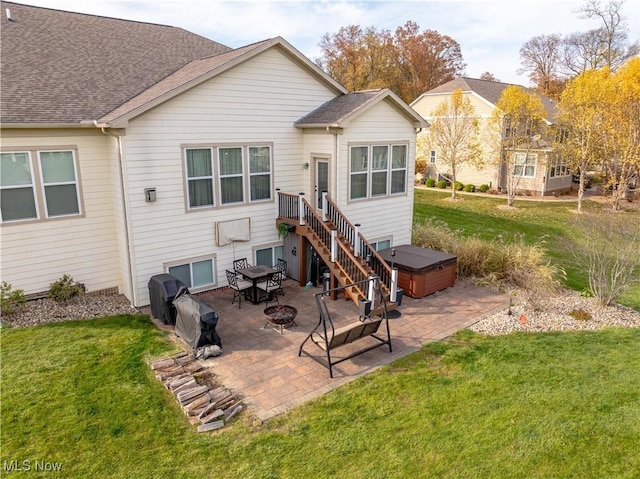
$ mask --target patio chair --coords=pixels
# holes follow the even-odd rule
[[[282,288],[282,281],[280,273],[276,273],[269,276],[266,281],[261,282],[257,283],[257,288],[262,291],[261,300],[265,300],[267,302],[274,301],[279,304],[278,295],[284,295],[284,292]]]
[[[233,268],[235,272],[238,272],[239,270],[251,267],[251,266],[248,262],[247,258],[242,258],[233,261]]]
[[[280,276],[281,280],[281,281],[285,281],[287,277],[287,261],[286,261],[282,259],[278,259],[276,265],[272,266],[272,267],[278,271],[278,275]],[[284,291],[283,294],[284,296]]]
[[[234,295],[232,299],[232,305],[235,301],[237,297],[240,310],[241,307],[242,296],[246,295],[247,290],[252,288],[252,283],[243,279],[239,279],[237,273],[233,271],[226,270],[227,279],[230,287],[234,290]]]

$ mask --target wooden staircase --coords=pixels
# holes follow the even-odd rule
[[[367,284],[366,280],[373,276],[379,277],[387,304],[387,309],[394,309],[398,305],[390,301],[392,273],[390,266],[383,260],[367,240],[358,230],[358,225],[351,224],[335,204],[325,195],[322,214],[318,212],[302,195],[294,195],[278,192],[278,201],[279,211],[276,223],[296,224],[295,233],[305,237],[330,271],[332,287],[351,285],[343,291],[358,306],[361,299],[368,298]]]

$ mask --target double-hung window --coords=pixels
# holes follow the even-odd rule
[[[79,186],[75,154],[73,150],[61,150],[59,151],[41,151],[11,152],[1,153],[0,176],[0,207],[3,222],[38,219],[42,210],[46,218],[51,218],[76,215],[81,214]]]
[[[30,154],[27,152],[13,152],[11,153],[2,153],[0,157],[0,207],[2,214],[2,221],[5,222],[19,220],[36,219],[38,215],[35,192],[34,177],[31,166]]]
[[[50,151],[48,152],[39,152],[40,168],[44,193],[46,214],[49,217],[80,214],[78,198],[78,187],[76,179],[75,163],[72,151]]]
[[[270,266],[276,265],[278,259],[284,259],[284,247],[281,245],[277,245],[258,249],[255,250],[255,264],[260,265]]]
[[[431,164],[435,164],[436,162],[436,150],[430,150],[430,162]]]
[[[379,197],[405,193],[407,188],[407,145],[372,145],[362,146],[350,147],[350,199],[354,200],[372,197]]]
[[[537,154],[531,153],[515,153],[514,162],[514,167],[513,172],[514,176],[531,177],[535,177],[535,169],[537,158]]]
[[[212,148],[194,149],[185,149],[187,179],[188,187],[189,207],[194,208],[214,205],[213,185]]]
[[[201,207],[222,206],[228,206],[267,200],[271,200],[272,180],[272,158],[270,146],[216,146],[212,145],[204,147],[185,147],[186,174],[188,205],[189,210]]]

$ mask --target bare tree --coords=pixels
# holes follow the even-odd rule
[[[462,90],[454,90],[450,97],[442,101],[432,113],[429,130],[429,142],[433,149],[439,152],[440,161],[447,166],[451,179],[451,198],[456,199],[456,177],[461,167],[467,164],[478,165],[481,157],[481,151],[479,141],[479,118],[469,98],[463,95]]]
[[[561,76],[562,42],[561,36],[556,34],[549,35],[540,35],[535,37],[524,43],[520,50],[520,56],[522,67],[518,69],[518,73],[523,73],[528,72],[530,80],[536,87],[537,91],[547,96],[554,98],[558,98],[561,92],[564,82]]]

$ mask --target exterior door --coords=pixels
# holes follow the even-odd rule
[[[297,234],[289,233],[284,239],[283,243],[284,253],[284,260],[287,261],[287,276],[298,282],[300,278],[300,252],[298,251],[299,243],[299,237]]]
[[[316,202],[316,207],[320,210],[322,207],[322,192],[328,192],[329,182],[329,161],[325,159],[314,158],[315,166],[315,180]]]

